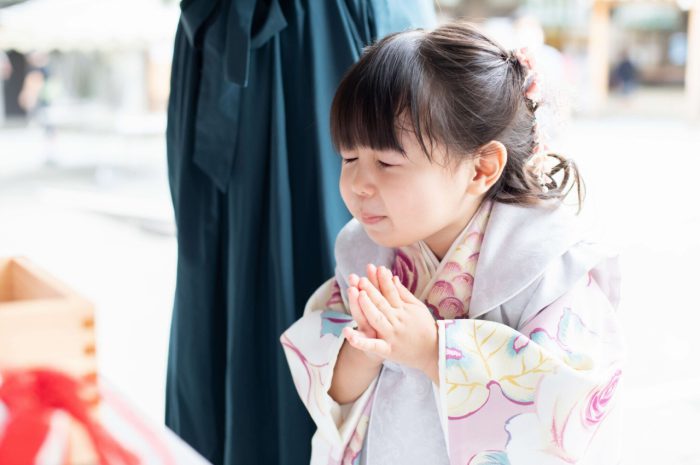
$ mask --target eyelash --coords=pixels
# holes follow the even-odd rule
[[[378,163],[379,168],[383,169],[391,167],[396,165],[394,165],[388,164],[381,161],[377,160],[377,165]],[[349,164],[357,160],[357,158],[342,158],[342,163],[345,164]]]

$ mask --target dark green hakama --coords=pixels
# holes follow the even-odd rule
[[[165,423],[215,465],[280,464],[308,464],[313,423],[296,394],[278,336],[300,317],[307,297],[334,272],[333,245],[337,232],[350,218],[337,189],[340,161],[332,147],[329,128],[329,106],[339,79],[360,54],[363,47],[389,32],[435,24],[431,0],[307,0],[273,1],[184,0],[175,43],[168,114],[167,145],[170,184],[178,232],[178,265],[168,367]]]

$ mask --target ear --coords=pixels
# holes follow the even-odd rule
[[[507,150],[501,142],[495,140],[483,145],[473,160],[474,174],[468,189],[471,194],[478,195],[485,194],[496,182],[500,178],[507,161]]]

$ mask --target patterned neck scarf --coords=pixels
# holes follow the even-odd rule
[[[474,281],[474,275],[484,234],[493,205],[493,201],[484,201],[463,231],[459,235],[440,262],[423,240],[405,247],[398,248],[392,272],[398,276],[404,286],[423,301],[431,311],[436,319],[455,319],[468,317]]]

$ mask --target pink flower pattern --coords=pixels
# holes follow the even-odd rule
[[[586,410],[585,408],[584,419],[585,423],[590,426],[594,426],[603,420],[607,415],[609,411],[609,405],[615,394],[621,375],[621,370],[617,370],[613,375],[607,384],[600,389],[595,390],[589,395]]]
[[[336,307],[341,306],[341,311],[344,304],[343,302],[340,287],[335,279],[333,282],[331,294],[330,298],[326,302],[326,306],[332,308]]]
[[[415,263],[407,253],[401,249],[397,249],[396,257],[392,269],[392,273],[397,276],[401,282],[411,293],[415,293],[418,285],[418,274]]]
[[[488,202],[479,209],[463,234],[462,242],[451,255],[450,260],[445,262],[438,270],[432,286],[425,299],[426,306],[431,310],[436,319],[456,319],[468,317],[468,310],[474,283],[474,274],[484,233],[490,215],[492,203]],[[412,251],[416,249],[408,249]]]

